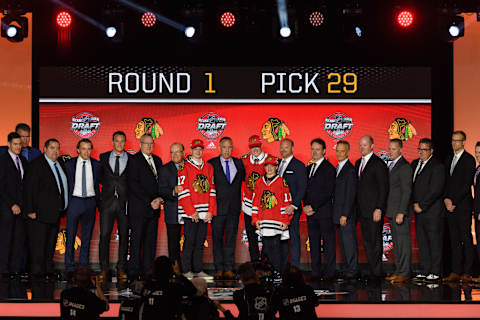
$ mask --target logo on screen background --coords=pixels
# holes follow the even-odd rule
[[[329,136],[334,139],[340,140],[346,138],[351,132],[354,125],[353,119],[345,114],[340,112],[337,112],[332,114],[325,118],[324,129]]]
[[[71,129],[75,135],[81,138],[90,138],[96,135],[101,124],[99,118],[91,113],[87,112],[82,112],[72,117],[71,125]]]
[[[261,131],[263,140],[269,143],[276,141],[280,141],[290,134],[290,130],[286,125],[284,121],[278,118],[269,118],[262,126]]]
[[[417,132],[415,128],[410,121],[405,118],[395,118],[395,119],[391,124],[388,130],[389,138],[390,140],[395,139],[399,139],[403,141],[407,141],[417,135]]]
[[[388,151],[384,150],[380,150],[380,151],[375,152],[376,155],[387,164],[391,161],[390,156]]]
[[[388,260],[385,255],[388,252],[392,250],[393,246],[392,235],[390,223],[384,223],[382,232],[383,246],[383,256],[382,261],[387,261]]]
[[[208,139],[212,140],[217,138],[221,136],[224,132],[226,125],[227,125],[226,118],[222,117],[216,113],[210,112],[205,114],[198,119],[197,126],[197,130],[199,130],[202,136]]]

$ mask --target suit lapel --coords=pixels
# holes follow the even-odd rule
[[[451,175],[452,176],[454,175],[461,162],[465,155],[465,151],[466,152],[465,150],[460,157],[455,165],[455,166]],[[449,170],[450,172],[451,162],[452,161],[453,161],[453,157],[452,155],[452,160],[451,159],[450,164]]]

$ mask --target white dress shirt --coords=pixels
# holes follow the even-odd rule
[[[464,152],[466,150],[462,149],[460,152],[456,153],[452,159],[451,165],[450,168],[450,175],[452,175],[455,168],[458,163],[458,161]]]
[[[362,169],[362,161],[364,162],[363,166],[363,170],[364,170],[368,162],[372,156],[373,154],[373,150],[372,152],[364,156],[362,156],[362,159],[360,163],[358,174],[358,176],[360,176]]]
[[[73,192],[73,196],[78,197],[82,197],[82,172],[83,162],[85,162],[86,182],[86,197],[94,197],[95,193],[92,167],[90,159],[84,160],[80,157],[78,157],[77,160],[75,175],[75,183]]]
[[[324,158],[322,156],[322,158],[318,160],[313,163],[312,162],[312,166],[308,176],[309,178],[313,176],[314,176],[315,173],[322,162],[323,162]],[[315,163],[315,167],[313,166]]]

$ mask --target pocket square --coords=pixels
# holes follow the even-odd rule
[[[288,170],[284,172],[287,174],[292,174],[295,172],[291,170]]]

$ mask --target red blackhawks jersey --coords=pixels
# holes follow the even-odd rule
[[[202,160],[202,164],[196,164],[192,158],[188,156],[184,163],[184,166],[179,168],[177,176],[178,176],[178,185],[183,186],[183,191],[178,194],[178,204],[179,222],[182,223],[184,218],[190,218],[195,212],[199,212],[199,218],[204,219],[208,211],[215,216],[216,214],[216,192],[213,179],[213,168],[211,164],[206,163]]]
[[[282,231],[281,224],[282,223],[289,225],[292,215],[288,215],[285,211],[286,207],[290,205],[292,201],[292,199],[289,188],[285,180],[281,177],[277,175],[273,180],[269,181],[264,176],[256,182],[254,190],[252,209],[252,225],[255,225],[257,221],[260,221],[260,231],[257,230],[257,233],[262,236],[270,236],[281,235],[281,240],[289,239],[289,234],[288,229]]]
[[[245,185],[243,193],[242,209],[245,214],[251,216],[252,212],[252,202],[255,183],[257,180],[265,175],[264,162],[268,155],[267,153],[262,152],[257,158],[249,153],[241,157],[245,168],[246,173],[245,180]],[[255,159],[259,159],[256,162]]]

